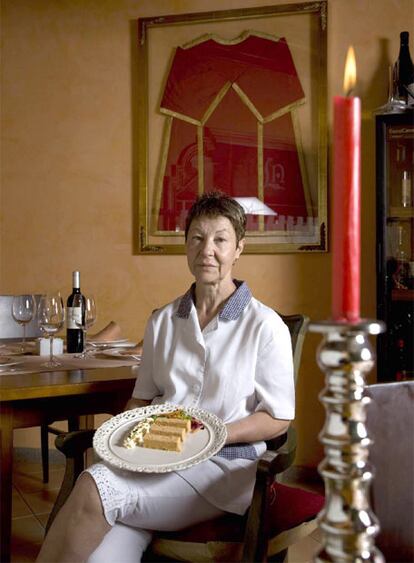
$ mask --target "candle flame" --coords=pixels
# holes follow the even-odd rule
[[[348,49],[345,66],[343,89],[346,96],[350,95],[355,87],[356,83],[356,64],[354,48],[351,45]]]

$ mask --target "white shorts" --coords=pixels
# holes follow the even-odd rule
[[[93,477],[100,495],[105,517],[108,523],[113,526],[117,521],[131,527],[163,531],[173,531],[220,516],[224,512],[207,501],[184,479],[176,472],[152,474],[136,473],[111,468],[103,463],[98,463],[89,467],[86,471]]]

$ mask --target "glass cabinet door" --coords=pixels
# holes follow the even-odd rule
[[[414,114],[411,110],[404,113],[377,116],[377,269],[377,316],[386,322],[387,332],[378,339],[378,381],[392,381],[410,379],[414,376],[413,324],[414,302],[414,160]]]

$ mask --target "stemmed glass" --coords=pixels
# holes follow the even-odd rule
[[[42,296],[39,304],[38,321],[41,331],[49,336],[50,344],[50,354],[49,361],[41,365],[47,367],[58,367],[62,365],[53,355],[53,335],[63,328],[65,317],[65,312],[62,299],[59,293],[54,294],[47,294]]]
[[[96,306],[94,297],[90,296],[83,296],[80,294],[74,294],[72,305],[74,311],[76,307],[82,309],[82,315],[74,317],[74,323],[83,330],[84,338],[84,348],[83,352],[73,357],[83,359],[88,357],[88,354],[86,342],[87,330],[93,326],[96,320]]]
[[[18,324],[23,326],[23,339],[21,345],[21,352],[25,353],[26,333],[26,326],[34,317],[36,313],[36,302],[34,296],[30,294],[23,294],[14,296],[12,302],[11,313],[13,318]]]

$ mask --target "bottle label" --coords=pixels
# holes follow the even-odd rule
[[[67,307],[67,328],[70,329],[81,329],[82,327],[82,307]]]

